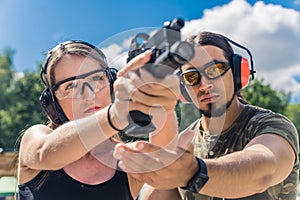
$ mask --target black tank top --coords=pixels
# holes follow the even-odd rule
[[[41,171],[35,178],[28,182],[24,184],[19,184],[18,200],[95,200],[133,200],[130,192],[127,174],[121,171],[117,170],[114,176],[109,180],[101,184],[95,185],[88,185],[80,182],[72,178],[65,173],[63,169],[55,171]]]

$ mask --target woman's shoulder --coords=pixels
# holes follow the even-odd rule
[[[53,131],[51,128],[43,124],[38,124],[34,125],[30,127],[26,130],[25,131],[23,135],[22,134],[22,139],[29,137],[31,138],[32,137],[35,135],[40,135],[44,134],[47,135]]]
[[[41,131],[45,132],[44,131],[50,132],[49,131],[51,132],[52,130],[51,128],[44,124],[36,124],[28,128],[25,132]]]

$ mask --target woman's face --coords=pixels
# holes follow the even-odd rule
[[[62,108],[65,114],[70,121],[88,116],[105,107],[109,105],[111,102],[110,86],[109,81],[105,73],[99,71],[99,69],[104,69],[97,61],[91,58],[77,55],[65,55],[57,64],[54,69],[55,83],[64,82],[64,84],[59,84],[59,88],[55,92],[58,102]],[[64,97],[58,98],[58,92]],[[70,78],[71,80],[65,82],[63,81]],[[79,78],[74,78],[81,75],[83,75]],[[66,96],[62,95],[70,94]]]

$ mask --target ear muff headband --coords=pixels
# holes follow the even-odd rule
[[[230,43],[246,51],[249,56],[250,60],[250,67],[247,59],[238,54],[234,54],[233,56],[232,67],[234,78],[235,86],[235,90],[236,92],[243,88],[247,87],[248,84],[250,79],[253,80],[254,78],[254,74],[256,73],[254,69],[253,59],[252,54],[249,49],[234,41],[226,37],[227,36],[219,35],[222,37]]]
[[[64,48],[66,45],[74,43],[83,44],[97,51],[103,59],[105,63],[107,63],[106,58],[106,56],[102,53],[103,52],[94,46],[86,42],[78,40],[70,40],[72,41],[67,41],[60,44],[56,46],[51,50],[50,50],[44,63],[41,70],[40,77],[42,81],[45,85],[46,86],[45,90],[41,93],[40,98],[40,103],[44,111],[55,124],[60,125],[66,122],[67,121],[69,121],[58,102],[51,88],[50,89],[50,85],[44,77],[47,73],[47,69],[49,61],[52,56],[52,52],[59,47]],[[113,86],[114,81],[116,80],[117,70],[118,69],[112,68],[108,68],[107,73],[108,78],[110,82],[110,90],[112,101],[114,101]]]
[[[254,74],[257,72],[254,70],[253,59],[252,55],[250,51],[250,50],[225,36],[218,34],[230,43],[246,51],[249,56],[250,60],[250,67],[248,60],[238,54],[234,54],[233,57],[232,63],[232,67],[234,78],[235,90],[236,92],[243,88],[247,87],[247,84],[248,86],[250,78],[252,81],[254,78]],[[180,82],[180,89],[181,91],[180,100],[187,103],[192,101],[184,85]],[[177,75],[181,74],[178,70]]]

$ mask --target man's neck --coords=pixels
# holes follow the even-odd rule
[[[204,130],[204,131],[208,132],[212,135],[216,135],[220,134],[226,130],[231,127],[231,126],[241,113],[245,106],[245,105],[238,100],[239,99],[235,97],[231,104],[223,115],[218,117],[208,117],[202,116],[201,125]]]

